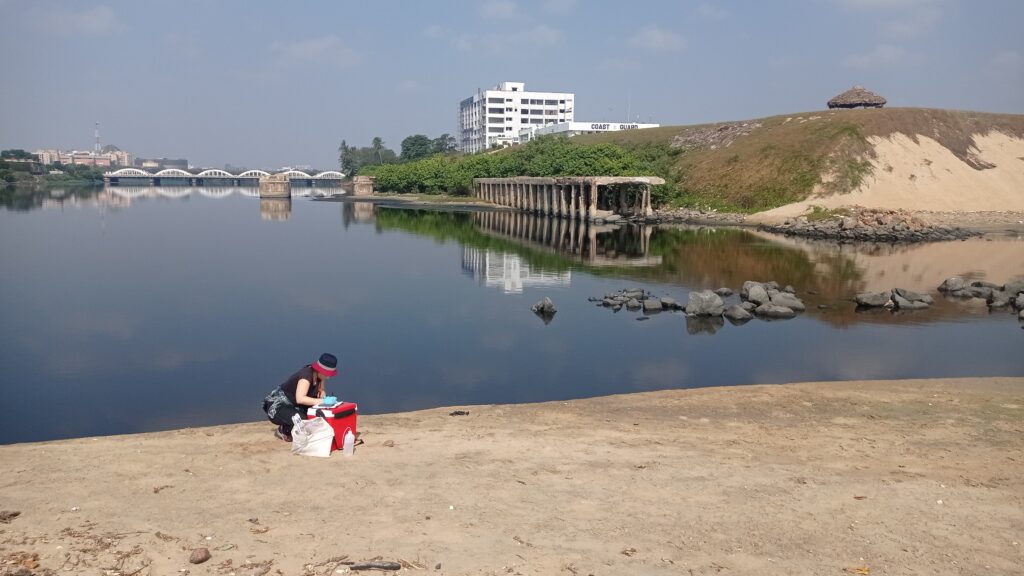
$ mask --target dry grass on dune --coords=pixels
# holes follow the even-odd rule
[[[1024,115],[1015,115],[932,109],[891,108],[882,109],[832,110],[783,115],[751,120],[689,126],[670,126],[653,129],[580,136],[583,142],[613,142],[628,147],[649,144],[673,145],[682,149],[673,166],[682,203],[749,211],[763,210],[807,199],[813,192],[844,193],[857,189],[871,173],[874,148],[869,139],[904,134],[916,142],[920,136],[932,138],[960,159],[979,171],[992,166],[976,156],[976,136],[997,132],[1024,139]]]

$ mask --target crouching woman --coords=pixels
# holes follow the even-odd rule
[[[294,415],[298,414],[303,419],[309,407],[317,405],[325,395],[325,381],[337,374],[337,359],[333,354],[323,353],[316,362],[306,365],[293,374],[283,383],[266,396],[263,403],[263,408],[271,422],[279,425],[275,435],[279,438],[290,442]]]

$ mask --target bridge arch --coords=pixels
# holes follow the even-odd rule
[[[270,173],[260,170],[248,170],[238,175],[239,178],[254,177],[263,177],[270,176]]]
[[[139,176],[146,177],[153,176],[147,172],[140,169],[134,168],[124,168],[105,174],[108,176]]]
[[[312,176],[302,171],[293,169],[283,172],[277,174],[280,175],[286,175],[289,179],[298,177],[301,178],[312,178]]]
[[[340,172],[336,171],[324,171],[314,176],[315,179],[344,179],[344,174]]]
[[[217,169],[209,169],[201,172],[196,175],[198,177],[219,177],[234,178],[235,176],[223,170]]]
[[[171,176],[186,177],[190,178],[194,176],[193,174],[183,170],[175,168],[169,168],[167,169],[163,169],[153,175],[156,176]]]

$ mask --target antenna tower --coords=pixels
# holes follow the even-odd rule
[[[98,120],[95,124],[95,135],[94,154],[98,156],[101,152],[100,138],[99,129],[99,123]]]

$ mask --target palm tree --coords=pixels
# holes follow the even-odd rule
[[[371,144],[371,147],[375,153],[378,159],[378,164],[383,164],[381,153],[384,146],[383,140],[379,137],[374,137]]]

